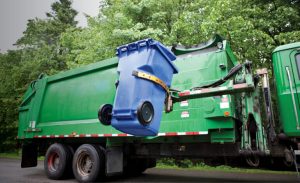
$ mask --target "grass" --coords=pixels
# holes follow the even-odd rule
[[[290,171],[278,171],[263,169],[245,168],[226,166],[228,165],[212,166],[206,165],[206,164],[202,162],[195,164],[193,163],[189,160],[183,160],[183,163],[180,165],[184,165],[184,167],[179,167],[168,158],[169,160],[166,161],[165,159],[159,160],[158,160],[156,168],[167,169],[189,170],[209,171],[218,171],[236,173],[253,173],[258,174],[256,173],[269,174],[296,174],[296,172]]]
[[[257,169],[241,168],[232,167],[224,165],[218,166],[215,167],[206,165],[204,166],[194,166],[186,168],[182,168],[175,165],[167,165],[159,164],[155,167],[157,168],[164,169],[171,169],[186,170],[190,170],[209,171],[218,171],[236,173],[260,173],[265,174],[263,173],[274,174],[296,174],[296,172],[286,171],[277,171],[261,169]]]
[[[17,159],[21,159],[21,154],[17,152],[12,152],[8,153],[0,153],[0,158],[6,158]]]
[[[17,159],[21,159],[21,152],[10,152],[8,153],[0,153],[0,158],[4,158]],[[40,156],[39,158],[38,156],[38,160],[44,160],[44,156]]]

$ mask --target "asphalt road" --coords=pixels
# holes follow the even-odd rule
[[[108,179],[107,182],[120,182],[124,183],[141,182],[296,182],[300,182],[300,179],[297,179],[296,175],[278,174],[256,174],[248,173],[250,174],[242,173],[232,173],[213,171],[180,170],[176,170],[162,169],[153,168],[146,171],[143,175],[136,177],[116,177]],[[43,169],[43,162],[40,160],[38,166],[34,168],[26,168],[24,169],[20,168],[20,160],[12,159],[8,159],[0,158],[0,183],[14,183],[12,182],[20,183],[60,183],[64,182],[73,183],[77,180],[73,179],[58,181],[49,180],[46,176]]]

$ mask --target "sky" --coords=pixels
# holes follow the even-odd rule
[[[51,4],[56,0],[0,0],[0,52],[4,52],[9,49],[14,49],[15,47],[13,45],[26,29],[27,20],[32,19],[36,17],[41,18],[46,18],[45,13],[51,11]],[[83,27],[87,25],[87,21],[84,14],[91,16],[97,16],[99,9],[99,4],[100,0],[73,0],[72,7],[79,12],[76,19],[80,23],[78,25]]]

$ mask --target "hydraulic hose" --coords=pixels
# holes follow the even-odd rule
[[[226,76],[210,84],[201,86],[194,87],[190,90],[196,90],[204,88],[215,87],[220,85],[224,83],[230,78],[234,76],[238,72],[242,69],[244,64],[239,64],[235,66],[229,71],[229,72]]]

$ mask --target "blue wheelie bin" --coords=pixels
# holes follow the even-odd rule
[[[169,85],[170,86],[173,74],[178,73],[176,66],[172,63],[177,57],[163,45],[159,42],[151,39],[144,39],[136,42],[121,46],[117,48],[117,54],[119,61],[117,70],[119,75],[119,79],[117,83],[117,88],[112,111],[111,125],[118,130],[136,136],[154,136],[158,133],[163,110],[164,108],[164,103],[167,93]]]

